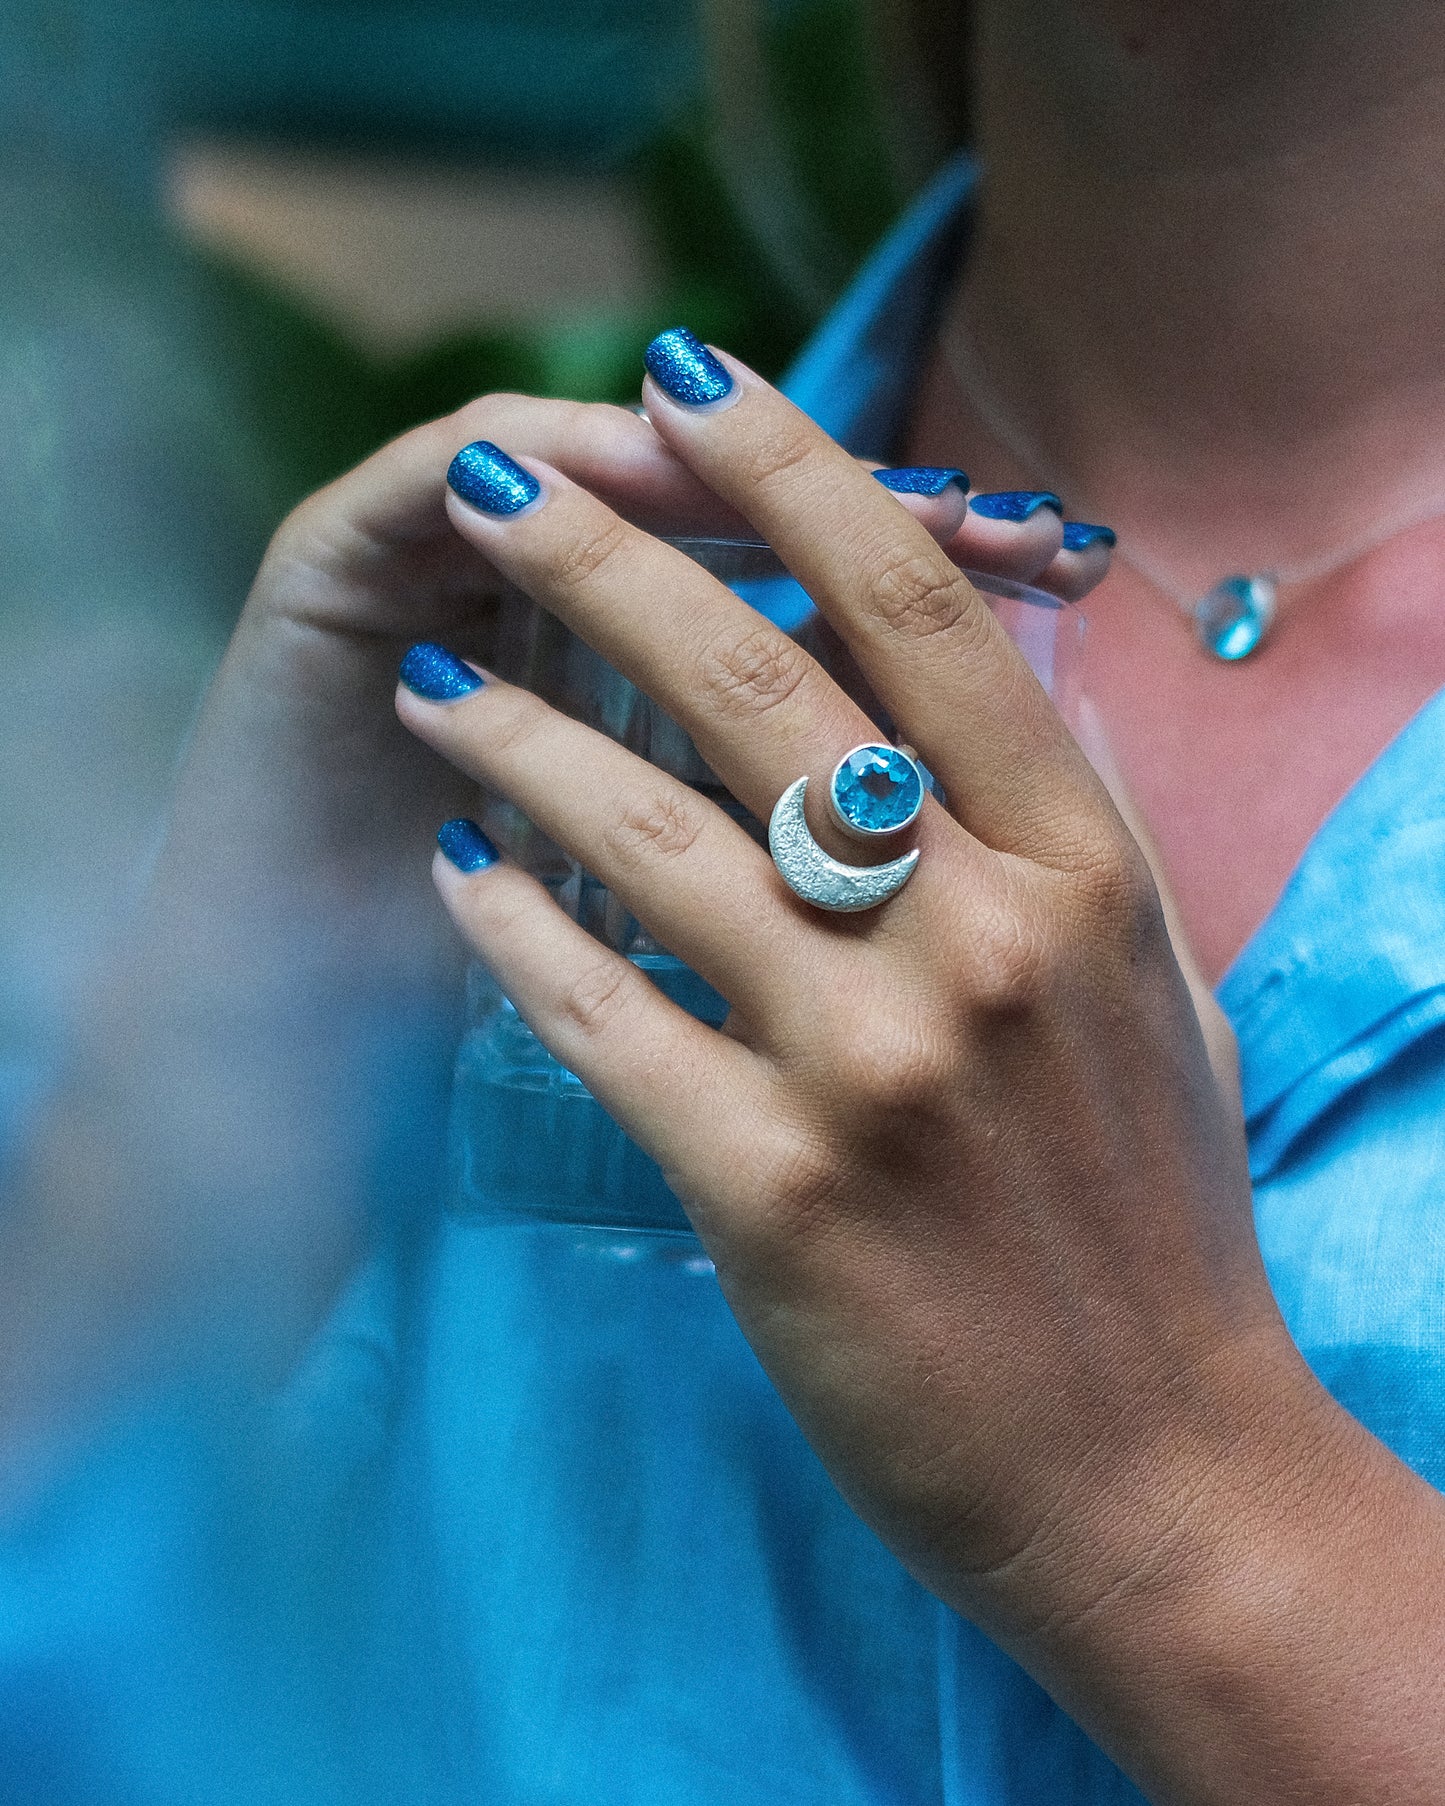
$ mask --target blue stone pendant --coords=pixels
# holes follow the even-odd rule
[[[1203,649],[1222,661],[1231,662],[1245,658],[1257,648],[1269,630],[1275,614],[1277,588],[1275,580],[1267,574],[1251,576],[1237,575],[1223,579],[1194,605],[1192,612],[1197,637]]]

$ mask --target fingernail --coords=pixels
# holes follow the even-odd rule
[[[469,874],[484,870],[497,863],[501,857],[499,850],[477,823],[467,818],[455,818],[444,823],[437,835],[437,842],[446,858],[461,872]]]
[[[1042,509],[1048,508],[1062,516],[1063,504],[1060,498],[1051,492],[1019,491],[1006,491],[981,494],[970,498],[969,506],[971,511],[986,518],[1019,523],[1026,522]]]
[[[468,665],[437,644],[424,642],[411,645],[401,663],[399,673],[401,682],[416,695],[433,702],[451,702],[471,694],[483,686],[485,680]]]
[[[466,502],[489,514],[504,516],[516,514],[537,499],[541,492],[540,481],[494,444],[487,441],[477,441],[457,452],[448,470],[447,481],[452,490]]]
[[[948,467],[909,467],[880,468],[872,474],[885,488],[897,493],[936,496],[940,494],[951,484],[956,484],[966,492],[968,487],[967,474],[960,469]]]
[[[1097,544],[1112,548],[1117,542],[1117,535],[1113,530],[1103,525],[1070,521],[1063,525],[1063,549],[1072,552],[1084,551]]]
[[[672,400],[687,406],[699,407],[714,403],[729,395],[734,387],[733,379],[717,357],[687,328],[677,327],[660,333],[646,348],[643,361],[654,380]]]

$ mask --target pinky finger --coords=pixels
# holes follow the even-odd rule
[[[620,1125],[654,1158],[689,1205],[705,1197],[708,1178],[737,1164],[737,1137],[723,1127],[761,1120],[766,1108],[764,1063],[757,1054],[692,1017],[666,997],[632,962],[604,946],[563,912],[541,883],[504,861],[474,823],[454,821],[443,829],[432,873],[440,895],[460,931],[547,1051],[582,1081]]]
[[[1064,524],[1062,548],[1035,580],[1038,586],[1070,602],[1080,600],[1094,589],[1108,573],[1116,540],[1114,532],[1107,527],[1070,521]]]

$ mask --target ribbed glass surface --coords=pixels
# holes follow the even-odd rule
[[[457,1066],[451,1127],[452,1209],[474,1222],[549,1223],[587,1230],[622,1252],[665,1252],[691,1233],[685,1214],[655,1163],[618,1128],[575,1076],[550,1057],[484,971],[475,968],[469,984],[467,1027]],[[764,832],[729,796],[675,723],[564,626],[517,590],[502,596],[491,667],[698,788],[733,813],[762,841]],[[575,920],[638,964],[668,995],[701,1019],[720,1025],[727,1006],[699,977],[649,937],[621,903],[507,803],[492,803],[482,814],[482,824],[496,841],[544,881]],[[688,540],[674,542],[828,664],[889,734],[889,725],[800,589],[767,547],[734,541]],[[1078,616],[1049,597],[1002,580],[974,577],[1046,688],[1061,701],[1074,666],[1081,624]]]

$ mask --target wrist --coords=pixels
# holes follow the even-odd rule
[[[1086,1413],[1077,1395],[1048,1410],[1028,1433],[1036,1455],[984,1512],[971,1511],[964,1535],[941,1553],[944,1574],[927,1576],[938,1591],[1033,1668],[1073,1638],[1071,1627],[1099,1623],[1115,1600],[1130,1626],[1140,1621],[1133,1600],[1147,1597],[1150,1613],[1176,1609],[1214,1572],[1229,1573],[1235,1532],[1273,1495],[1288,1486],[1294,1460],[1304,1462],[1336,1411],[1280,1327],[1259,1329],[1190,1363],[1187,1374],[1169,1378],[1132,1376]]]
[[[1105,1452],[1016,1562],[956,1602],[1019,1660],[1154,1798],[1193,1802],[1248,1798],[1332,1800],[1331,1761],[1347,1773],[1371,1759],[1368,1702],[1440,1671],[1439,1634],[1421,1603],[1444,1578],[1445,1508],[1438,1497],[1328,1397],[1282,1330],[1220,1358],[1209,1383],[1157,1423]],[[1295,1792],[1299,1774],[1319,1771],[1316,1791]],[[1199,1776],[1198,1792],[1178,1788],[1180,1774]],[[1282,1761],[1277,1788],[1259,1775]]]

